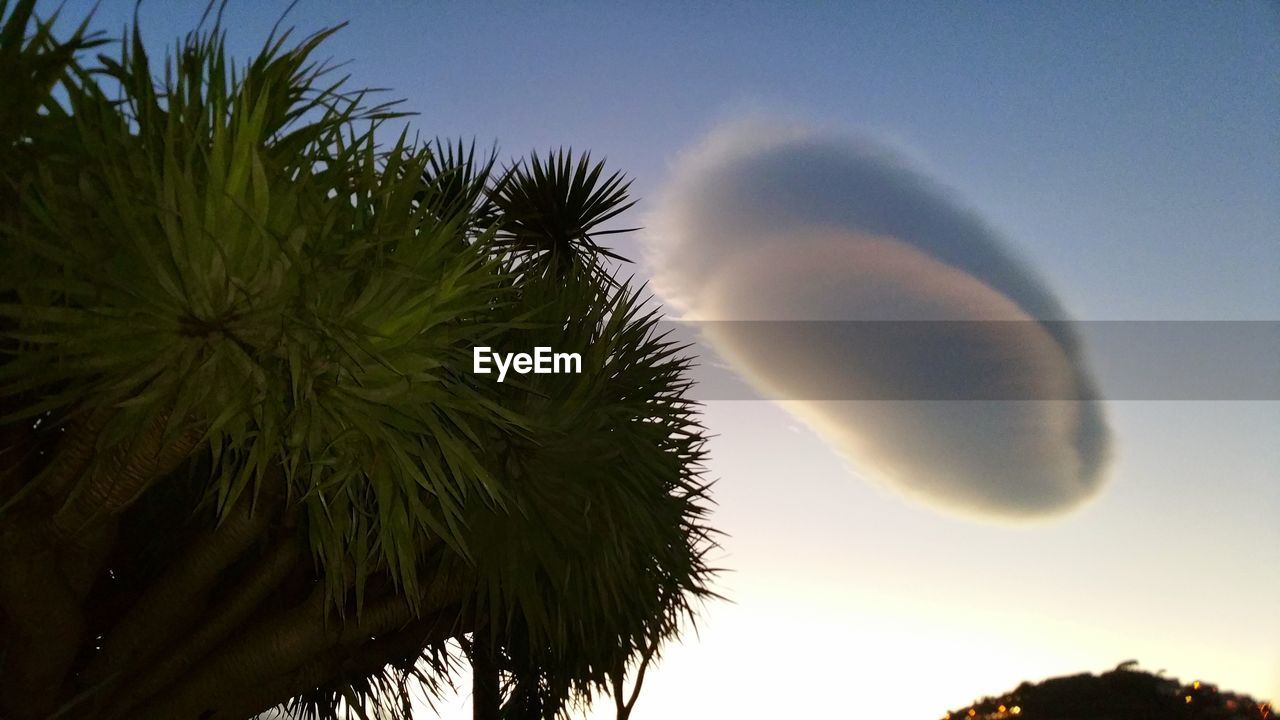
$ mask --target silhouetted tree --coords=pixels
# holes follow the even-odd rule
[[[1023,683],[1015,690],[999,697],[985,698],[973,705],[946,713],[945,720],[998,720],[1268,720],[1273,712],[1270,705],[1247,696],[1223,692],[1213,685],[1197,681],[1185,686],[1176,680],[1138,670],[1136,661],[1128,661],[1101,675],[1084,674],[1054,678],[1037,683]]]
[[[288,33],[273,36],[247,65],[230,63],[219,24],[187,36],[160,68],[151,63],[135,26],[120,55],[85,67],[81,54],[102,40],[81,30],[61,42],[33,14],[34,1],[0,4],[0,389],[0,717],[244,719],[275,706],[296,717],[410,716],[412,690],[450,683],[467,649],[477,668],[478,714],[548,718],[649,658],[707,592],[706,484],[700,480],[704,436],[686,392],[687,358],[655,331],[656,309],[607,269],[614,257],[595,240],[602,224],[629,206],[625,180],[582,157],[561,151],[500,171],[459,144],[418,145],[405,135],[380,149],[374,132],[397,113],[345,88],[311,57],[331,29],[289,46]],[[526,375],[500,384],[471,374],[471,347],[517,350],[545,346],[582,355],[582,374]]]

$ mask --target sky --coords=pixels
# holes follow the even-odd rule
[[[642,232],[617,243],[676,316],[731,320],[912,318],[1044,320],[1047,314],[1082,320],[1071,340],[1051,333],[1044,354],[1011,349],[1003,366],[1015,380],[1098,390],[1081,402],[933,409],[909,402],[864,412],[868,404],[715,400],[705,410],[722,543],[720,591],[731,600],[707,605],[697,627],[650,673],[634,718],[761,717],[930,717],[1030,679],[1111,668],[1124,661],[1280,700],[1280,409],[1276,399],[1186,401],[1124,391],[1122,354],[1108,355],[1089,329],[1098,321],[1277,321],[1280,310],[1280,9],[1263,3],[811,3],[801,11],[792,3],[440,3],[415,0],[301,1],[285,22],[306,31],[350,21],[326,47],[360,85],[391,88],[423,135],[472,138],[510,158],[563,145],[591,152],[631,176]],[[733,371],[787,399],[789,371],[730,333],[711,342]],[[287,3],[231,1],[225,14],[232,51],[245,55],[258,47]],[[152,3],[141,6],[143,32],[156,50],[195,24],[204,3]],[[132,0],[101,0],[95,25],[116,33],[134,12]],[[1227,347],[1198,357],[1204,376],[1228,372],[1240,354]],[[836,346],[813,372],[838,380],[852,349]],[[1136,360],[1158,379],[1165,357]],[[459,696],[444,717],[466,717],[466,697]],[[1082,450],[1089,427],[1105,444]]]

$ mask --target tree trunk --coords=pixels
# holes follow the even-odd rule
[[[487,629],[478,629],[472,636],[470,655],[472,674],[473,720],[500,720],[501,696],[500,679],[493,646]]]

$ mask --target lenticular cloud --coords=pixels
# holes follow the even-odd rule
[[[942,509],[971,516],[1024,518],[1061,513],[1089,498],[1101,484],[1110,440],[1096,394],[1065,312],[1042,280],[1007,251],[999,237],[976,216],[894,155],[874,144],[843,141],[811,132],[744,124],[722,128],[681,157],[649,223],[648,247],[657,290],[694,320],[929,322],[950,335],[942,352],[937,342],[860,341],[822,330],[828,323],[771,323],[788,329],[786,342],[762,341],[750,323],[705,323],[705,336],[737,372],[817,430],[865,474],[906,495]],[[929,391],[942,376],[967,388],[996,388],[998,399],[933,398]],[[812,391],[825,381],[833,387],[896,388],[890,399],[850,401],[837,393],[827,399]]]

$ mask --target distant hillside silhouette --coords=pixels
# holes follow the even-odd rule
[[[1084,674],[1052,678],[1036,684],[1024,683],[1011,692],[999,697],[989,698],[945,714],[943,720],[1276,720],[1276,711],[1271,704],[1242,695],[1221,691],[1214,685],[1197,680],[1185,685],[1176,680],[1137,669],[1135,661],[1130,661],[1100,675]]]

